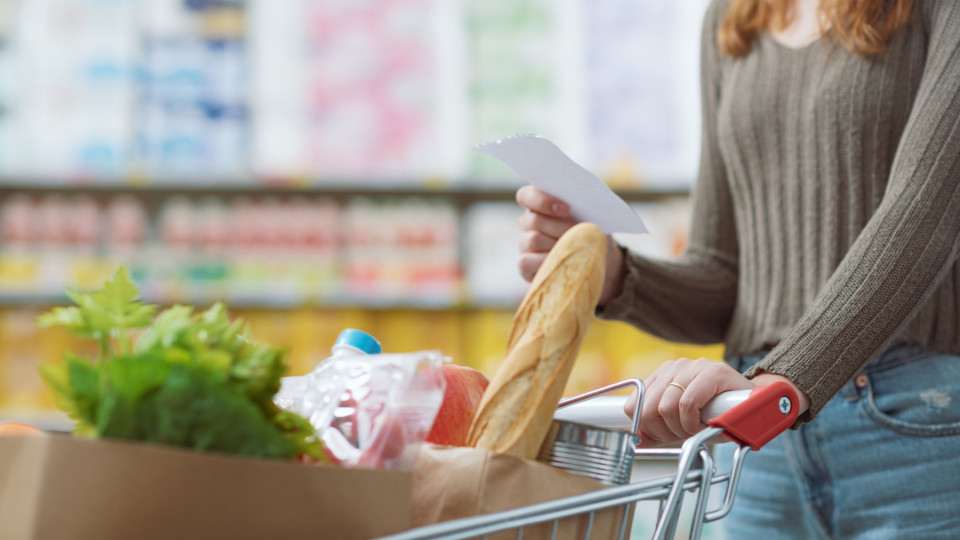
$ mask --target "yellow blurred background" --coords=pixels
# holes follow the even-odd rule
[[[457,364],[472,366],[491,377],[502,360],[514,313],[505,309],[478,309],[433,311],[409,309],[405,310],[335,309],[298,308],[287,310],[247,309],[231,310],[231,315],[248,321],[254,338],[288,347],[289,375],[304,374],[329,355],[331,345],[342,328],[358,328],[377,336],[386,351],[403,352],[438,350]],[[55,362],[65,350],[96,355],[95,344],[71,336],[58,328],[38,328],[35,318],[44,311],[36,308],[0,309],[0,416],[25,419],[64,428],[63,422],[53,410],[53,396],[40,378],[37,368],[42,362]],[[721,359],[723,347],[680,345],[654,338],[623,323],[595,320],[588,331],[564,396],[574,396],[624,379],[644,378],[662,362],[682,357]]]

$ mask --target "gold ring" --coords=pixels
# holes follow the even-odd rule
[[[673,386],[681,390],[681,392],[683,392],[687,389],[684,386],[678,383],[674,382],[670,382],[669,385],[669,386]]]

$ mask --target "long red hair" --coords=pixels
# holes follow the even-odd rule
[[[854,53],[866,56],[883,51],[896,30],[911,19],[917,0],[820,0],[819,11],[821,33],[838,42]],[[782,30],[790,23],[789,0],[733,0],[718,31],[718,39],[721,51],[733,57],[741,57],[749,52],[755,39],[769,29]]]

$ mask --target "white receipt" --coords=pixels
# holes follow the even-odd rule
[[[648,231],[639,215],[621,198],[608,187],[602,180],[573,161],[548,139],[535,135],[520,134],[495,141],[481,144],[474,147],[479,151],[497,158],[518,173],[523,180],[543,191],[568,203],[573,219],[595,223],[606,233],[647,233]]]

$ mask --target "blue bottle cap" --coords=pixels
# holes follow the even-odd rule
[[[382,347],[378,340],[371,335],[363,331],[349,328],[341,331],[333,347],[340,345],[346,345],[357,349],[367,354],[378,354],[382,352]]]

